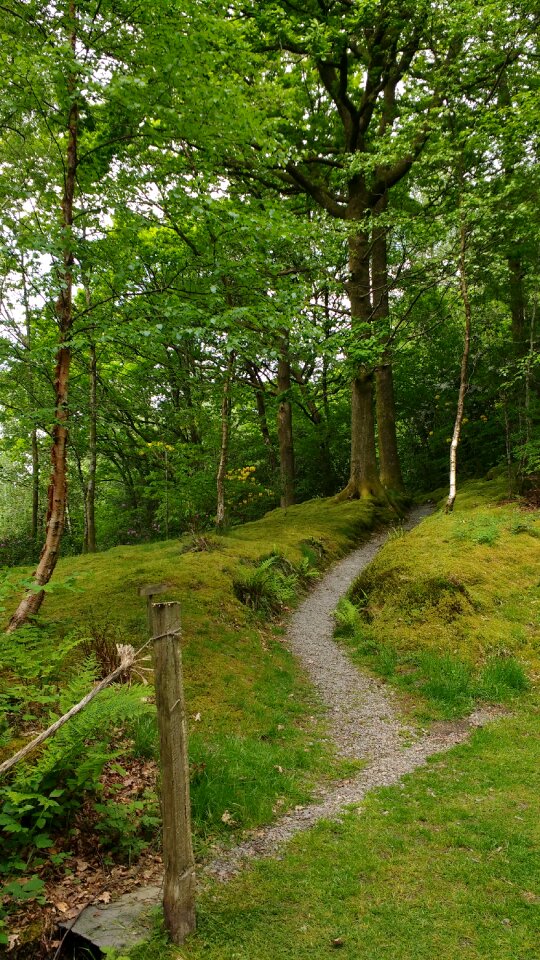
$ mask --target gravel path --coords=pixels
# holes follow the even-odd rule
[[[394,692],[376,680],[360,672],[333,640],[334,623],[333,613],[339,600],[376,555],[388,537],[388,530],[376,535],[332,568],[297,610],[292,619],[288,633],[288,645],[301,662],[328,710],[331,734],[340,755],[367,761],[367,765],[353,779],[326,787],[310,806],[298,807],[275,824],[252,833],[243,843],[217,856],[203,871],[207,874],[225,880],[239,871],[247,859],[275,854],[278,847],[300,831],[307,829],[319,820],[338,816],[346,805],[358,803],[370,789],[393,784],[422,764],[433,754],[445,751],[466,739],[473,727],[483,725],[490,717],[489,711],[478,711],[464,721],[435,724],[429,733],[420,737],[400,720],[394,704]],[[419,507],[410,512],[403,528],[409,531],[431,512],[430,507]]]

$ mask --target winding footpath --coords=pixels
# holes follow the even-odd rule
[[[391,689],[358,670],[333,640],[334,624],[333,614],[338,602],[380,550],[388,538],[387,528],[348,555],[326,574],[293,615],[288,632],[287,643],[306,671],[327,709],[330,735],[340,756],[366,761],[362,770],[352,778],[323,788],[311,805],[296,808],[273,824],[250,833],[241,844],[221,851],[208,863],[199,867],[199,882],[212,877],[224,881],[238,873],[251,859],[275,855],[279,848],[296,834],[307,829],[320,820],[339,817],[348,805],[360,803],[369,790],[393,784],[423,764],[432,755],[443,752],[466,740],[473,728],[484,725],[493,716],[486,710],[479,710],[462,721],[434,724],[429,733],[420,736],[400,719]],[[100,946],[129,947],[149,934],[147,912],[161,900],[161,887],[152,886],[137,890],[104,907],[87,907],[72,925],[73,932]],[[409,531],[432,512],[430,507],[420,507],[411,511],[403,525]]]
[[[332,568],[299,607],[292,618],[288,633],[288,645],[300,661],[327,708],[331,737],[340,756],[367,761],[362,770],[352,779],[325,787],[311,805],[297,808],[274,824],[252,833],[245,841],[215,859],[204,867],[204,873],[225,880],[239,871],[248,859],[273,855],[279,846],[323,818],[336,818],[347,805],[358,804],[370,789],[394,784],[425,762],[432,755],[446,751],[467,739],[472,729],[485,724],[492,716],[487,710],[478,710],[463,721],[434,724],[429,733],[420,736],[400,719],[394,703],[395,696],[392,689],[358,670],[333,639],[334,625],[333,614],[338,602],[377,554],[388,538],[388,529],[376,534]],[[418,507],[411,511],[403,525],[404,530],[410,530],[433,511],[429,507]]]

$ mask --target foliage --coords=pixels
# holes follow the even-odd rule
[[[319,575],[312,565],[313,554],[304,555],[297,564],[290,561],[276,548],[269,556],[259,558],[254,568],[239,569],[233,580],[233,589],[236,597],[244,604],[256,611],[277,614],[297,598],[299,590]]]
[[[167,582],[171,598],[182,597],[183,660],[189,716],[193,814],[196,850],[201,854],[218,838],[265,822],[298,803],[308,802],[315,780],[344,776],[351,766],[331,756],[328,747],[319,743],[320,709],[293,659],[281,642],[281,628],[261,619],[254,628],[252,612],[235,598],[232,580],[238,571],[268,555],[268,544],[281,544],[271,552],[272,566],[284,576],[293,576],[296,590],[312,581],[315,563],[324,566],[369,532],[377,514],[372,504],[316,501],[291,508],[286,519],[278,509],[260,521],[232,529],[224,536],[187,535],[182,541],[116,548],[94,556],[62,559],[59,563],[59,579],[82,573],[77,593],[52,591],[46,614],[38,625],[4,637],[2,678],[7,737],[2,756],[10,756],[36,727],[41,728],[74,703],[110,665],[111,645],[119,641],[141,644],[147,639],[146,610],[136,591],[140,583]],[[118,769],[128,769],[132,761],[154,764],[157,754],[157,731],[151,688],[120,686],[96,699],[93,706],[65,726],[36,757],[19,766],[2,789],[2,810],[7,839],[5,863],[6,881],[24,885],[29,878],[69,867],[69,832],[81,816],[98,839],[104,859],[133,861],[150,844],[160,843],[154,790],[127,796],[114,791]],[[50,846],[59,835],[67,837],[57,855]]]
[[[360,615],[356,606],[347,598],[341,598],[335,611],[336,635],[346,637],[350,637],[354,636],[360,625]]]

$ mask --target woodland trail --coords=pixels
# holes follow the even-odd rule
[[[204,873],[225,880],[239,871],[248,859],[273,855],[280,845],[323,818],[335,818],[347,805],[359,803],[370,789],[397,783],[402,776],[422,765],[433,754],[445,751],[467,739],[472,729],[483,725],[492,715],[486,710],[476,711],[465,720],[434,724],[429,732],[422,736],[401,720],[396,709],[393,690],[358,670],[333,639],[334,627],[333,613],[338,602],[377,554],[388,538],[390,532],[386,528],[348,555],[328,572],[295,612],[288,630],[287,643],[304,667],[328,711],[329,732],[339,755],[366,761],[366,765],[354,778],[324,788],[312,804],[297,808],[272,825],[252,833],[244,842],[218,856],[204,868]],[[405,531],[409,531],[432,512],[431,507],[417,507],[409,513],[403,525]]]
[[[370,789],[394,784],[421,765],[432,755],[445,751],[466,740],[473,728],[484,725],[494,714],[481,709],[464,720],[434,724],[428,733],[422,736],[400,719],[392,690],[357,669],[333,640],[334,624],[333,613],[338,602],[386,542],[390,532],[386,529],[371,538],[330,569],[295,612],[289,626],[286,643],[302,664],[328,711],[329,733],[340,755],[365,761],[365,765],[357,775],[345,781],[331,784],[320,791],[312,804],[296,808],[273,824],[252,832],[237,846],[219,850],[211,861],[198,867],[199,885],[211,878],[225,881],[235,875],[252,859],[277,855],[284,843],[322,819],[337,819],[347,806],[360,803]],[[72,931],[101,947],[124,948],[141,940],[148,932],[146,915],[161,899],[161,886],[153,885],[127,894],[111,904],[86,908],[71,926]],[[412,509],[402,526],[409,531],[431,513],[430,507]]]

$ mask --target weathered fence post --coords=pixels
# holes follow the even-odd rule
[[[195,880],[191,830],[187,728],[183,685],[180,643],[180,604],[176,602],[152,604],[151,620],[154,654],[155,685],[162,774],[161,795],[163,830],[164,888],[163,903],[165,926],[174,945],[181,945],[188,934],[195,929]]]
[[[161,583],[156,584],[149,584],[138,587],[138,595],[141,597],[145,597],[147,602],[147,616],[148,628],[152,637],[152,604],[154,595],[166,593],[170,588],[167,584]]]

